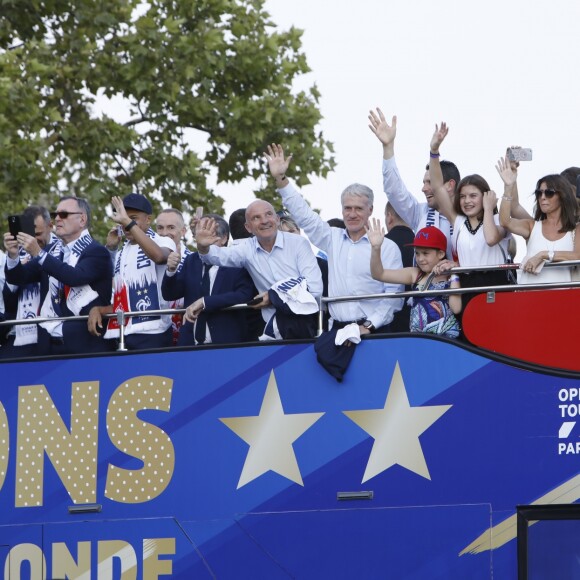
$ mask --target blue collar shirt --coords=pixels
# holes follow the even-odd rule
[[[208,254],[201,256],[203,261],[215,265],[227,267],[243,267],[248,271],[259,293],[263,293],[269,289],[276,283],[287,278],[303,276],[307,280],[308,288],[311,294],[319,301],[322,293],[322,279],[320,270],[315,257],[307,240],[299,235],[278,231],[274,246],[270,252],[263,249],[255,237],[240,240],[236,245],[225,247],[210,246]],[[269,320],[274,313],[274,308],[264,308],[262,312],[264,320]]]
[[[314,245],[327,253],[329,272],[329,297],[400,292],[404,289],[401,285],[384,283],[373,279],[370,270],[371,244],[366,234],[357,241],[351,239],[346,230],[329,226],[306,202],[292,183],[279,190],[286,208]],[[392,322],[394,313],[402,308],[403,298],[394,299],[378,299],[331,303],[329,308],[332,319],[343,322],[348,322],[363,319],[370,320],[376,329]],[[402,265],[400,250],[392,241],[385,238],[381,248],[381,256],[384,269],[401,269]]]

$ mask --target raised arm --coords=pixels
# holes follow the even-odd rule
[[[370,109],[368,117],[370,129],[383,145],[383,159],[391,159],[394,155],[394,142],[396,137],[397,125],[397,116],[392,116],[391,125],[389,125],[381,109],[377,107],[376,112]]]
[[[491,191],[483,192],[483,207],[484,209],[483,224],[484,237],[488,246],[493,246],[500,242],[504,238],[506,233],[505,229],[501,226],[496,225],[494,217],[494,212],[497,206],[497,198],[495,192]]]
[[[530,235],[535,222],[530,219],[520,219],[512,217],[511,212],[511,204],[513,200],[513,193],[517,178],[517,174],[506,155],[506,158],[500,158],[496,165],[496,169],[501,178],[504,183],[504,194],[501,199],[499,215],[500,221],[500,225],[512,233],[523,236],[527,240]]]
[[[169,248],[161,247],[148,236],[146,232],[141,229],[138,225],[133,225],[130,230],[131,235],[135,241],[141,248],[148,258],[157,264],[165,264],[171,251]],[[117,196],[112,198],[112,203],[114,211],[113,220],[121,225],[125,228],[131,224],[132,220],[128,215],[121,198]]]
[[[267,152],[263,154],[267,162],[270,172],[275,181],[277,189],[280,189],[290,184],[286,174],[292,159],[292,154],[285,156],[282,145],[276,144],[267,145]]]
[[[510,166],[516,178],[510,197],[512,198],[511,203],[511,208],[510,212],[512,217],[519,219],[525,219],[532,220],[532,217],[520,203],[519,198],[519,194],[517,182],[517,174],[520,163],[516,161],[509,160]],[[518,149],[522,147],[520,147],[512,146],[511,149]],[[507,149],[506,151],[506,159],[507,157]]]
[[[370,266],[373,279],[384,282],[409,285],[413,283],[413,279],[416,274],[416,268],[384,269],[381,256],[381,251],[382,245],[385,239],[385,232],[381,225],[380,220],[373,218],[369,222],[369,227],[365,227],[371,247],[371,255]]]
[[[287,208],[299,227],[303,229],[311,242],[324,251],[328,251],[331,244],[331,227],[320,217],[319,213],[314,212],[299,192],[289,180],[286,175],[292,156],[285,157],[282,145],[273,144],[268,147],[264,156],[268,163],[270,172],[276,183],[276,187],[282,198],[283,204]]]
[[[383,190],[395,210],[399,215],[413,230],[417,229],[423,216],[423,209],[424,203],[420,203],[417,199],[407,188],[400,175],[394,156],[394,144],[397,128],[397,117],[393,116],[390,126],[381,110],[377,107],[376,112],[371,110],[368,117],[370,122],[369,127],[383,145],[383,160],[382,164]]]
[[[430,144],[430,150],[429,171],[431,187],[439,212],[446,217],[451,224],[454,224],[457,214],[453,207],[453,203],[447,190],[444,185],[444,180],[440,164],[440,155],[439,150],[442,143],[446,137],[449,130],[445,122],[442,122],[440,128],[436,123],[435,128]]]
[[[215,219],[206,217],[200,220],[196,226],[196,241],[198,253],[204,262],[219,266],[230,267],[244,267],[246,264],[246,256],[244,252],[245,245],[244,243],[228,247],[219,247],[215,245],[221,238],[217,235],[216,224]],[[245,242],[250,240],[243,240]]]

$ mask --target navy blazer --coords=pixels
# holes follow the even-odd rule
[[[103,306],[111,303],[113,269],[109,253],[104,246],[93,240],[82,252],[75,267],[68,265],[50,254],[46,255],[42,266],[36,258],[25,264],[20,263],[15,267],[11,269],[6,268],[6,279],[10,284],[21,285],[40,281],[41,287],[41,297],[45,296],[48,289],[48,277],[52,276],[69,287],[76,287],[83,286],[88,284],[99,296],[83,308],[79,314],[83,315],[88,314],[91,308],[96,305]],[[60,305],[64,317],[73,315],[66,305],[66,301],[63,296]]]
[[[41,296],[45,296],[48,290],[49,277],[52,276],[67,286],[74,287],[88,285],[99,295],[80,310],[80,315],[87,315],[93,306],[102,306],[111,304],[113,268],[109,252],[104,246],[93,240],[81,253],[75,267],[64,263],[56,257],[48,254],[41,265],[36,258],[25,264],[20,263],[12,269],[6,269],[6,279],[10,284],[21,285],[37,282],[41,283]],[[86,320],[64,321],[62,329],[65,346],[54,352],[58,354],[75,354],[89,352],[98,352],[109,349],[108,345],[104,348],[105,342],[102,338],[91,335],[88,331]],[[66,300],[63,293],[59,305],[63,316],[74,316],[66,304]],[[41,341],[41,333],[39,333],[39,344]]]
[[[225,311],[220,309],[237,304],[246,303],[254,297],[254,289],[252,279],[244,268],[232,268],[220,267],[217,272],[210,296],[204,296],[205,308],[203,312],[207,314],[207,323],[210,331],[212,343],[220,343],[241,342],[245,340],[246,328],[245,310]],[[188,306],[202,297],[201,288],[203,265],[198,253],[194,252],[185,258],[181,270],[172,276],[165,275],[162,281],[162,295],[165,300],[176,300],[184,297],[184,305]],[[185,321],[180,330],[178,345],[193,345],[193,324]]]

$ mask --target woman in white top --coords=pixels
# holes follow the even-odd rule
[[[507,159],[501,159],[496,166],[505,184],[504,194],[500,207],[500,223],[513,233],[523,236],[527,241],[527,253],[521,264],[522,272],[519,280],[520,284],[559,282],[571,282],[571,272],[569,267],[558,267],[542,268],[546,262],[557,262],[580,259],[580,224],[578,224],[578,205],[570,183],[560,175],[549,175],[538,180],[535,193],[536,203],[534,219],[516,219],[510,216],[510,209],[517,177]]]
[[[454,259],[461,267],[476,266],[494,266],[505,263],[507,254],[500,244],[510,233],[500,225],[497,213],[497,198],[484,178],[476,174],[465,177],[458,183],[454,199],[450,197],[449,192],[445,189],[439,163],[439,147],[449,131],[443,122],[440,129],[437,125],[431,141],[431,148],[429,169],[432,189],[436,197],[439,210],[453,225],[453,237]],[[461,275],[461,287],[491,286],[509,284],[506,271],[491,270],[474,272]],[[458,265],[453,262],[449,262],[438,267],[444,269]],[[464,307],[474,295],[464,295]]]

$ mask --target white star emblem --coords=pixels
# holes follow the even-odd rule
[[[363,483],[394,465],[397,464],[427,479],[431,479],[420,442],[419,437],[425,431],[447,411],[451,408],[451,405],[416,407],[410,406],[398,362],[397,361],[384,407],[380,409],[342,412],[375,439],[362,481]]]
[[[296,483],[304,485],[292,444],[319,419],[324,413],[285,414],[282,405],[274,373],[272,370],[258,416],[251,416],[219,419],[250,446],[246,458],[238,484],[237,489],[271,470]]]

